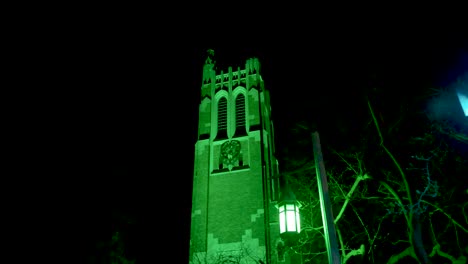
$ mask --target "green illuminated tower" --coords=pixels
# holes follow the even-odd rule
[[[214,51],[209,50],[203,69],[199,115],[198,138],[195,145],[195,149],[190,248],[190,263],[269,263],[289,263],[278,249],[282,243],[279,237],[278,210],[276,206],[280,195],[278,165],[274,149],[274,138],[269,93],[266,89],[260,71],[260,61],[256,58],[247,59],[244,68],[238,67],[234,70],[230,66],[226,72],[215,70]]]

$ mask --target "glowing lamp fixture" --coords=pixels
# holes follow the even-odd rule
[[[299,212],[300,204],[296,199],[294,194],[288,188],[282,197],[282,198],[278,204],[279,216],[280,231],[280,235],[287,234],[291,234],[300,233],[301,229],[300,222],[300,216]]]
[[[464,112],[465,116],[468,116],[468,96],[464,94],[463,94],[459,91],[457,91],[457,95],[460,102],[462,108]]]

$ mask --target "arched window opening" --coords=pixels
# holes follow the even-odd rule
[[[241,136],[246,135],[246,128],[245,130],[246,124],[246,120],[245,101],[245,97],[243,94],[239,94],[236,98],[235,104],[236,106],[236,136]]]
[[[218,124],[217,139],[223,139],[227,138],[227,99],[223,96],[218,102]]]

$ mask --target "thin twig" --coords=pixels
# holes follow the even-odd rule
[[[432,206],[438,210],[435,211],[440,211],[446,216],[457,226],[461,228],[464,232],[468,233],[468,229],[464,227],[460,224],[447,213],[444,211],[439,207],[431,203],[424,200],[420,200],[423,202],[427,204]]]
[[[367,100],[369,109],[371,114],[378,133],[380,138],[380,145],[385,151],[394,163],[398,170],[401,176],[405,186],[407,196],[410,203],[409,212],[405,213],[405,216],[408,224],[409,230],[409,232],[408,237],[411,244],[411,247],[413,247],[413,241],[412,237],[414,232],[412,223],[413,211],[412,204],[413,206],[412,198],[409,186],[409,182],[408,184],[405,174],[402,169],[398,162],[391,152],[386,148],[384,144],[384,140],[382,134],[380,130],[379,125],[375,116],[371,105],[369,100]]]
[[[374,242],[377,237],[378,234],[380,230],[381,225],[384,219],[385,218],[381,218],[381,221],[380,221],[376,232],[373,238],[374,239],[370,239],[370,243],[368,244],[370,244],[368,254],[371,253],[372,253],[372,260],[374,260],[374,253],[373,246]]]
[[[337,223],[338,221],[342,216],[348,204],[349,203],[353,193],[356,189],[360,181],[370,178],[366,173],[365,175],[361,176],[362,175],[357,176],[355,181],[353,185],[347,195],[344,195],[343,191],[341,190],[346,200],[345,201],[343,205],[334,222]]]

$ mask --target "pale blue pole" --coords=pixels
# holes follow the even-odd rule
[[[313,132],[312,137],[313,147],[317,178],[320,201],[325,238],[329,264],[340,264],[340,258],[338,245],[337,240],[335,227],[331,204],[329,196],[328,187],[325,168],[322,154],[321,149],[320,141],[318,132]]]

